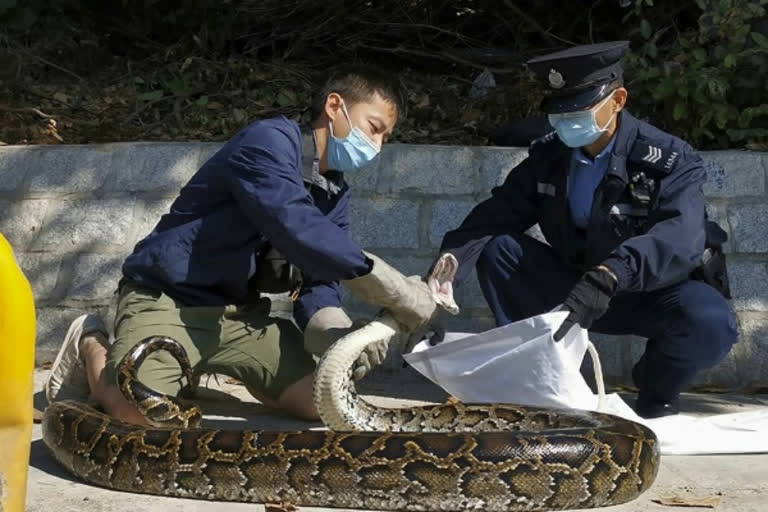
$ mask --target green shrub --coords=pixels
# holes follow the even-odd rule
[[[0,42],[8,42],[5,54],[0,44],[0,57],[16,62],[11,98],[18,98],[35,80],[61,87],[74,75],[93,88],[109,65],[129,70],[137,100],[153,108],[145,110],[160,120],[172,106],[194,102],[205,112],[207,98],[216,95],[223,108],[251,108],[247,115],[272,115],[275,108],[294,114],[306,108],[305,91],[312,77],[342,62],[375,62],[393,71],[406,70],[415,82],[408,91],[411,104],[409,141],[484,142],[483,136],[510,119],[524,117],[536,110],[539,87],[520,64],[531,56],[577,44],[619,39],[632,40],[627,72],[632,111],[703,149],[744,147],[768,151],[768,0],[685,0],[655,3],[651,0],[631,0],[629,9],[617,0],[574,2],[527,0],[414,0],[407,2],[376,2],[357,0],[0,0]],[[486,66],[496,74],[497,89],[486,100],[472,102],[467,98],[473,81]],[[276,105],[261,109],[262,99],[238,104],[235,98],[224,98],[224,86],[240,94],[266,97],[278,90]],[[287,74],[284,80],[265,79],[276,68]]]
[[[639,19],[638,29],[644,42],[629,56],[630,78],[634,104],[638,105],[641,113],[663,127],[682,136],[695,145],[708,148],[746,147],[768,151],[768,19],[766,15],[767,0],[696,0],[699,10],[698,29],[678,32],[667,22],[654,28],[646,15],[654,10],[653,3],[638,1],[632,14]]]

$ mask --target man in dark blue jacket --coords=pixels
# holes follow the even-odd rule
[[[115,322],[115,343],[107,350],[104,343],[106,329],[91,315],[75,320],[53,367],[46,388],[50,401],[58,398],[63,387],[91,393],[107,412],[125,421],[144,422],[138,412],[128,405],[115,385],[117,365],[133,345],[149,336],[169,336],[184,346],[195,370],[239,378],[260,401],[307,419],[318,418],[312,400],[313,359],[310,353],[320,354],[353,325],[341,307],[340,281],[361,298],[390,311],[408,333],[422,328],[437,308],[425,283],[417,278],[408,279],[373,254],[364,253],[348,232],[349,189],[343,174],[364,170],[374,159],[393,130],[401,110],[399,94],[388,78],[369,69],[355,68],[333,76],[318,93],[313,105],[312,125],[303,132],[297,123],[284,117],[256,121],[238,133],[199,169],[149,235],[139,242],[124,264]],[[155,390],[175,396],[183,386],[181,370],[168,352],[158,351],[149,356],[139,369],[139,380]],[[289,292],[293,295],[295,320],[302,332],[290,321],[269,317],[270,303],[261,293]],[[384,358],[388,349],[382,342],[363,353],[353,373],[359,378]]]
[[[722,248],[726,233],[707,218],[702,187],[706,177],[701,158],[687,143],[631,116],[624,108],[627,98],[620,60],[629,46],[622,41],[573,48],[528,61],[529,66],[547,86],[548,93],[543,106],[555,131],[531,144],[528,158],[511,171],[503,185],[492,189],[492,197],[477,205],[457,229],[446,234],[440,252],[452,252],[459,262],[458,283],[476,266],[482,290],[499,326],[548,311],[562,303],[570,313],[554,338],[559,341],[574,324],[603,333],[639,335],[648,338],[645,352],[632,373],[639,391],[636,409],[641,416],[652,417],[676,413],[678,396],[700,371],[723,360],[737,337],[736,317],[725,298],[729,295]],[[548,245],[523,233],[538,222]]]

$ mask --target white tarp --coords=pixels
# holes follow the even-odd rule
[[[574,408],[606,412],[645,424],[658,435],[662,454],[677,454],[768,453],[768,408],[746,412],[702,417],[683,414],[648,420],[641,418],[615,393],[604,396],[594,395],[578,370],[588,349],[593,354],[587,331],[576,326],[559,342],[554,342],[552,335],[567,316],[566,312],[554,311],[478,334],[448,333],[444,342],[433,347],[425,340],[418,344],[411,353],[404,355],[405,360],[418,371],[461,401],[468,403],[500,402],[538,406]],[[602,392],[602,378],[599,361],[593,357],[599,387]]]

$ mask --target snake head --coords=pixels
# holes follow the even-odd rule
[[[458,269],[458,260],[450,253],[444,253],[439,257],[432,270],[427,280],[427,283],[437,304],[453,315],[459,314],[459,307],[454,300],[452,283]]]

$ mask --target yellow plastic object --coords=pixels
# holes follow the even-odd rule
[[[35,311],[33,295],[28,281],[17,264],[12,248],[4,236],[0,233],[0,512],[22,512],[25,508],[25,503],[33,414],[33,376],[35,345]]]

